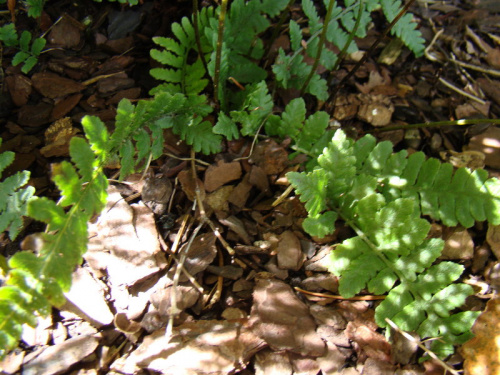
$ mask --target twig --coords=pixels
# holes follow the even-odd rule
[[[486,104],[486,101],[483,100],[474,95],[471,94],[457,87],[451,83],[447,81],[441,77],[439,77],[439,82],[441,83],[450,89],[468,98],[477,102],[482,105]]]
[[[213,85],[214,87],[214,98],[216,109],[220,109],[219,94],[220,77],[221,59],[223,43],[223,38],[225,22],[225,17],[227,12],[227,8],[228,0],[222,0],[220,8],[219,20],[218,29],[218,38],[216,48],[215,64]]]
[[[388,318],[385,318],[385,321],[395,330],[411,342],[416,344],[417,345],[423,350],[432,358],[438,362],[448,371],[452,374],[455,375],[460,375],[460,373],[454,369],[449,366],[444,362],[440,359],[430,350],[422,344],[420,340],[417,340],[406,332],[402,331],[393,321]]]
[[[364,301],[382,300],[385,299],[385,296],[378,296],[372,295],[358,296],[347,298],[343,297],[339,295],[335,295],[313,292],[307,291],[302,289],[298,287],[294,287],[294,289],[301,293],[318,297],[331,299],[338,300]]]
[[[389,126],[379,129],[374,129],[374,132],[378,133],[383,132],[395,130],[406,129],[414,129],[431,127],[448,126],[458,126],[490,123],[493,124],[500,124],[500,119],[459,119],[461,120],[446,121],[430,122],[414,124],[405,125]]]

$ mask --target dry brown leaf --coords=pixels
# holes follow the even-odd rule
[[[215,165],[210,165],[207,169],[205,173],[205,177],[204,181],[206,192],[212,192],[225,184],[229,182],[240,178],[242,172],[240,163],[238,162],[225,163],[224,161],[220,161]]]
[[[443,250],[441,254],[440,259],[459,259],[463,260],[468,259],[472,259],[474,251],[474,244],[472,238],[467,229],[458,229],[456,228],[446,232],[444,236],[445,244]]]
[[[281,281],[277,280],[258,278],[256,284],[251,312],[251,322],[255,333],[267,342],[273,350],[286,350],[303,355],[320,356],[326,354],[325,344],[316,332],[316,324],[310,313],[308,308],[294,293],[290,286]]]
[[[464,344],[460,350],[464,358],[464,369],[466,375],[495,375],[500,374],[500,343],[499,339],[500,329],[500,298],[497,297],[488,301],[485,311],[479,317],[474,324],[472,330],[476,336]]]
[[[499,259],[500,261],[500,225],[494,226],[496,225],[489,225],[488,227],[486,239],[492,251],[495,255],[498,261]]]
[[[10,75],[5,78],[5,82],[9,90],[10,95],[15,105],[20,107],[26,104],[32,92],[32,86],[31,82],[28,77],[20,74],[16,74],[14,75]]]
[[[305,259],[305,255],[302,250],[299,238],[291,231],[285,231],[280,235],[280,239],[278,243],[277,252],[277,259],[278,267],[290,270],[297,271],[301,268],[303,264]]]
[[[254,152],[251,157],[251,161],[263,169],[267,175],[275,175],[280,173],[289,165],[288,152],[282,146],[277,144],[274,140],[267,139],[256,145]]]
[[[360,120],[364,121],[374,126],[384,126],[389,124],[391,120],[394,110],[394,106],[391,101],[390,98],[384,95],[368,95],[360,94],[359,97],[362,103],[359,107],[358,111],[357,116]]]
[[[186,323],[174,328],[173,337],[168,341],[163,329],[145,337],[143,341],[120,368],[112,367],[122,373],[136,373],[141,369],[147,369],[159,372],[163,374],[188,375],[225,375],[234,373],[245,368],[250,358],[257,352],[264,347],[265,343],[251,332],[246,323],[211,320],[198,320],[200,321]]]
[[[81,131],[80,130],[72,126],[72,121],[70,118],[66,117],[55,121],[45,132],[45,140],[46,146],[42,147],[40,151],[41,154],[46,157],[59,156],[69,156],[69,145],[72,138]]]
[[[485,132],[473,137],[470,141],[468,146],[468,150],[477,151],[481,152],[485,154],[485,165],[496,169],[500,169],[500,128],[493,126],[488,128]]]
[[[348,322],[346,329],[346,336],[351,340],[358,344],[360,352],[357,356],[361,357],[370,358],[390,363],[391,359],[391,347],[385,337],[361,321],[356,321]]]
[[[35,73],[32,77],[32,83],[36,90],[40,92],[45,97],[53,99],[66,96],[67,95],[79,92],[85,89],[85,86],[82,84],[70,79],[62,77],[53,73],[43,72],[45,73]]]

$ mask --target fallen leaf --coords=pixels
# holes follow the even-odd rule
[[[492,251],[495,255],[498,261],[499,259],[500,261],[500,225],[493,225],[489,224],[486,237],[486,240],[490,246],[490,247]]]
[[[293,371],[293,368],[291,363],[286,352],[275,352],[269,349],[265,349],[258,352],[255,356],[255,360],[254,364],[255,368],[255,375],[266,375],[270,374],[277,375],[292,375]]]
[[[440,259],[459,259],[463,260],[468,259],[472,259],[474,251],[474,244],[472,238],[467,229],[454,229],[444,234],[445,245],[441,254]]]
[[[325,354],[326,350],[324,343],[316,332],[316,324],[310,313],[308,308],[294,293],[290,286],[280,280],[257,278],[253,296],[253,304],[251,309],[250,318],[254,332],[268,343],[271,348],[278,351],[285,350],[304,355],[321,356]]]
[[[69,145],[72,138],[81,131],[80,130],[72,126],[72,120],[67,117],[55,121],[45,132],[45,141],[46,145],[40,149],[40,153],[45,157],[60,156],[69,156]]]
[[[468,150],[481,152],[485,154],[485,165],[496,169],[500,169],[500,128],[493,126],[488,128],[485,132],[473,137],[471,139],[467,148]]]
[[[88,356],[92,354],[96,350],[99,343],[98,338],[93,335],[87,335],[74,337],[60,344],[51,346],[43,350],[35,359],[23,364],[22,375],[55,375],[60,374],[66,371],[73,365],[81,361]]]
[[[143,341],[129,357],[121,368],[112,367],[112,370],[117,370],[123,373],[135,373],[144,368],[165,374],[186,375],[229,375],[245,368],[250,358],[265,346],[264,342],[251,331],[246,323],[211,320],[200,320],[195,322],[188,322],[174,328],[172,338],[168,341],[163,329],[145,337]]]
[[[48,42],[52,45],[62,48],[75,48],[80,46],[82,35],[82,31],[85,30],[85,26],[75,19],[67,14],[64,14],[61,20],[54,25],[51,30],[48,36]]]
[[[30,80],[26,76],[19,74],[10,75],[5,78],[5,82],[9,91],[12,100],[16,106],[20,107],[27,104],[30,95],[32,91],[32,85]]]
[[[213,164],[208,167],[205,173],[204,184],[205,188],[207,192],[212,192],[227,183],[231,181],[236,180],[240,178],[242,173],[240,163],[238,162],[225,163],[225,162],[221,160],[217,164]]]
[[[290,270],[297,271],[301,268],[303,264],[305,259],[305,255],[302,250],[299,238],[291,231],[286,231],[281,234],[277,249],[277,259],[278,267]]]
[[[460,350],[464,358],[464,369],[466,375],[492,375],[500,373],[500,343],[498,339],[498,335],[500,331],[500,298],[496,297],[488,301],[485,311],[481,314],[473,325],[472,330],[476,336],[464,344]]]
[[[351,340],[358,344],[360,352],[357,356],[362,357],[369,358],[388,363],[391,361],[391,347],[389,343],[382,334],[378,333],[371,327],[358,320],[349,322],[346,327],[346,336]]]
[[[66,96],[67,95],[79,92],[85,89],[85,86],[82,84],[67,78],[62,77],[53,73],[43,72],[45,73],[35,73],[32,77],[32,83],[36,90],[40,92],[45,97],[53,99]]]

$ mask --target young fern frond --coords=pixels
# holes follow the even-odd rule
[[[335,222],[339,217],[358,234],[336,246],[331,255],[330,271],[339,277],[339,292],[346,297],[351,297],[366,288],[372,293],[379,294],[388,293],[387,297],[376,309],[375,315],[378,326],[387,327],[385,318],[389,318],[404,330],[416,331],[421,337],[442,337],[432,343],[432,350],[443,357],[453,353],[453,345],[462,343],[471,337],[470,329],[478,312],[463,312],[452,314],[474,290],[468,285],[456,283],[465,268],[451,261],[434,264],[444,247],[442,239],[428,239],[430,224],[421,215],[428,215],[449,225],[472,226],[475,220],[487,220],[496,226],[500,221],[500,180],[488,179],[485,170],[472,171],[462,168],[453,173],[453,166],[433,159],[424,160],[423,154],[417,153],[409,157],[405,151],[394,153],[389,142],[376,143],[374,137],[368,135],[355,142],[339,130],[319,157],[317,167],[309,172],[286,174],[289,180],[305,204],[308,215],[303,224],[304,229],[313,236],[323,237],[335,230]]]
[[[152,49],[150,53],[152,57],[159,62],[171,68],[155,68],[150,71],[151,75],[155,78],[167,82],[154,88],[151,92],[153,94],[163,91],[167,91],[171,93],[182,93],[186,95],[196,95],[202,92],[208,84],[208,79],[204,78],[206,72],[200,55],[193,63],[189,62],[189,55],[191,51],[199,52],[197,44],[195,31],[192,22],[186,16],[181,20],[181,24],[177,23],[172,23],[172,31],[177,40],[172,38],[160,37],[153,38],[154,42],[163,48],[163,50]],[[203,31],[215,17],[215,13],[213,7],[205,7],[198,14],[198,28],[200,31],[200,42],[202,49],[201,53],[208,54],[212,53],[212,48],[211,44],[204,35]]]
[[[306,169],[310,170],[317,164],[316,160],[333,136],[333,131],[327,129],[329,122],[329,117],[327,113],[322,111],[318,111],[310,116],[306,120],[306,109],[304,100],[301,98],[295,98],[285,108],[281,116],[271,115],[268,119],[265,126],[266,134],[281,137],[281,138],[290,137],[293,142],[291,147],[298,152],[310,156],[310,159],[306,165]],[[293,153],[290,157],[296,156]]]

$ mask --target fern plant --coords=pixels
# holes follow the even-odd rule
[[[336,246],[331,255],[330,271],[339,277],[339,293],[345,297],[351,297],[366,288],[373,294],[389,294],[375,310],[376,321],[380,327],[387,327],[386,318],[391,318],[402,330],[415,331],[422,337],[441,337],[431,343],[431,350],[443,357],[453,353],[453,345],[462,343],[471,337],[470,329],[479,312],[454,312],[473,291],[469,285],[456,283],[464,269],[462,265],[445,261],[435,263],[443,248],[443,240],[428,237],[430,223],[421,216],[426,215],[447,225],[459,224],[469,228],[476,221],[488,220],[493,225],[500,224],[500,180],[488,179],[487,172],[480,169],[472,172],[465,168],[454,171],[452,166],[434,159],[426,159],[420,151],[408,157],[406,150],[394,153],[390,142],[377,143],[369,134],[355,143],[339,129],[318,159],[318,165],[309,172],[289,172],[287,177],[305,204],[308,214],[303,223],[304,229],[313,236],[323,237],[335,230],[335,220],[341,218],[358,234]]]
[[[23,63],[21,71],[26,74],[30,72],[33,67],[37,64],[38,58],[46,44],[46,40],[43,38],[33,38],[31,33],[28,31],[23,31],[19,39],[13,23],[8,24],[4,25],[0,28],[0,41],[8,47],[16,47],[20,49],[14,56],[12,60],[12,65],[16,66]]]

